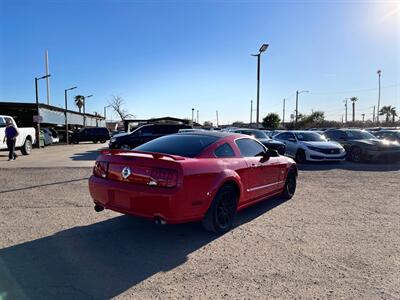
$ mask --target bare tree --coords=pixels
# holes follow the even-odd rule
[[[135,117],[131,114],[125,109],[123,107],[125,103],[124,99],[122,97],[118,96],[111,96],[113,97],[109,100],[109,104],[116,113],[118,114],[122,121],[130,117],[131,118]]]

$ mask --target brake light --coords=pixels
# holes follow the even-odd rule
[[[171,169],[159,168],[152,168],[151,177],[149,182],[148,185],[150,185],[162,187],[166,187],[171,188],[176,186],[177,184],[177,180],[178,176],[177,175],[177,171]]]
[[[93,175],[97,177],[106,178],[107,178],[108,168],[108,162],[104,161],[96,161],[93,170]]]

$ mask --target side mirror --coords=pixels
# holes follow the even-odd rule
[[[267,152],[270,157],[278,157],[279,155],[278,151],[274,149],[268,149],[268,150]]]

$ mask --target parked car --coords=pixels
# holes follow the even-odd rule
[[[372,133],[379,139],[381,139],[395,142],[400,143],[400,130],[383,130]]]
[[[317,133],[312,131],[287,131],[274,136],[274,139],[281,141],[286,144],[286,155],[294,158],[299,164],[307,161],[343,161],[346,157],[346,151],[339,143],[327,141],[324,137]]]
[[[348,159],[355,162],[359,162],[363,160],[377,160],[375,161],[384,160],[400,160],[400,145],[395,142],[380,140],[370,133],[366,131],[357,129],[330,129],[324,132],[325,137],[331,140],[341,143],[348,153]]]
[[[109,149],[120,149],[129,150],[152,140],[159,137],[171,134],[176,133],[181,129],[192,129],[192,127],[187,125],[173,124],[148,124],[140,127],[129,133],[125,133],[117,135],[111,138],[109,145]]]
[[[74,143],[76,144],[80,142],[85,142],[90,141],[94,143],[100,142],[103,143],[110,139],[110,135],[108,129],[104,127],[94,127],[90,128],[81,128],[80,130],[73,132],[69,139],[70,143]]]
[[[105,208],[123,213],[147,218],[159,223],[182,223],[202,220],[205,229],[220,234],[227,232],[232,228],[237,211],[270,197],[280,195],[289,200],[294,194],[296,189],[297,167],[292,159],[280,155],[274,150],[268,150],[256,139],[233,133],[215,132],[196,132],[172,134],[155,139],[136,148],[132,151],[122,150],[104,150],[97,159],[93,170],[93,174],[89,179],[89,188],[91,196],[94,200],[96,211],[101,211]]]
[[[284,143],[272,139],[263,131],[255,129],[239,128],[229,131],[232,132],[253,136],[254,137],[269,149],[273,149],[277,151],[280,155],[284,155],[286,147]]]
[[[6,142],[3,142],[5,135],[6,122],[11,121],[15,128],[18,130],[19,134],[16,140],[15,148],[20,150],[23,155],[29,155],[32,149],[32,145],[36,143],[36,130],[32,127],[23,127],[25,128],[18,127],[14,119],[10,116],[0,115],[0,150],[4,150],[8,148]]]
[[[55,143],[59,143],[60,139],[57,131],[53,128],[43,128],[44,137],[44,141],[45,145],[50,145]]]

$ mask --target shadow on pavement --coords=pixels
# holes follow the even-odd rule
[[[19,191],[26,190],[43,187],[61,184],[65,184],[68,183],[81,181],[86,180],[88,180],[89,177],[84,177],[86,178],[75,179],[63,181],[54,182],[50,183],[42,184],[31,186],[19,188],[10,189],[6,190],[0,190],[0,194],[14,192]]]
[[[306,171],[316,171],[333,170],[337,169],[353,171],[365,171],[380,172],[395,171],[400,170],[400,162],[394,163],[377,163],[371,162],[359,163],[355,163],[346,161],[344,162],[310,162],[303,164],[298,164],[299,170]]]
[[[49,236],[0,250],[0,295],[7,295],[7,299],[15,299],[27,297],[31,299],[86,299],[91,298],[108,299],[118,295],[156,273],[171,270],[185,263],[189,254],[218,238],[218,236],[204,231],[199,223],[194,223],[175,225],[158,226],[148,221],[127,216],[119,216],[105,221],[85,226],[68,229]],[[278,199],[272,199],[247,209],[238,214],[238,225],[244,224],[284,202]]]
[[[91,150],[79,153],[76,153],[71,156],[70,159],[76,161],[94,161],[96,160],[98,156],[100,151],[108,148],[100,148],[102,149]]]

